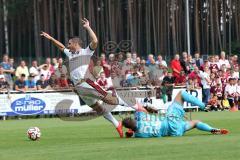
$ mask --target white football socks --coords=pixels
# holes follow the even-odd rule
[[[119,125],[119,123],[115,117],[113,117],[113,115],[109,112],[108,112],[104,114],[103,117],[112,123],[115,127],[116,129]]]

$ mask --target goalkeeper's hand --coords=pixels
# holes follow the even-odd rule
[[[134,133],[135,132],[130,129],[129,128],[127,132],[125,132],[126,139],[127,138],[131,138],[133,135]]]

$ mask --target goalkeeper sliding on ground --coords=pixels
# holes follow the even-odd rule
[[[180,91],[175,98],[172,104],[168,108],[166,114],[163,116],[154,113],[153,109],[148,110],[144,109],[140,105],[134,116],[134,119],[130,118],[125,118],[122,122],[123,126],[129,129],[126,133],[126,137],[132,137],[132,136],[140,138],[160,137],[169,136],[183,136],[185,132],[195,128],[199,130],[209,132],[213,134],[228,134],[229,132],[228,130],[224,129],[213,128],[207,124],[202,122],[198,120],[186,121],[185,118],[185,112],[183,108],[183,103],[185,101],[198,106],[202,109],[206,108],[204,103],[203,103],[197,98],[189,94],[185,91]]]

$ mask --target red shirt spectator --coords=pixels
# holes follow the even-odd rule
[[[173,76],[177,78],[180,76],[180,72],[182,69],[182,67],[179,60],[179,56],[180,55],[176,54],[175,57],[171,62],[171,67],[173,71]]]
[[[201,79],[198,74],[199,70],[197,66],[195,66],[194,69],[194,71],[193,71],[188,75],[189,79],[197,79],[199,86],[201,83]]]
[[[101,72],[100,77],[97,81],[97,82],[103,89],[107,89],[108,83],[104,73],[102,73]]]
[[[107,78],[110,77],[111,70],[111,66],[107,63],[105,56],[105,54],[101,54],[101,65],[103,68],[105,75]]]
[[[186,85],[186,74],[185,76],[184,71],[181,71],[180,76],[178,77],[176,77],[175,82],[176,85]]]
[[[65,74],[61,74],[61,76],[58,80],[58,86],[61,88],[68,88],[69,87],[68,82],[68,81]]]
[[[203,71],[205,67],[206,66],[210,67],[209,61],[207,59],[206,61],[205,59],[204,64],[201,65],[199,69]]]

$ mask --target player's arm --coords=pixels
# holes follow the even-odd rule
[[[155,108],[148,106],[146,107],[145,108],[148,113],[158,113],[158,110]]]
[[[90,47],[93,51],[94,50],[96,49],[98,44],[98,40],[96,35],[92,29],[89,24],[89,22],[85,17],[82,21],[83,27],[87,30],[89,35],[91,39]]]
[[[62,43],[55,39],[47,33],[42,31],[40,35],[46,38],[52,42],[57,48],[63,52],[65,47]]]
[[[15,70],[13,69],[8,69],[10,70],[3,69],[4,74],[5,73],[8,73],[13,74]]]

